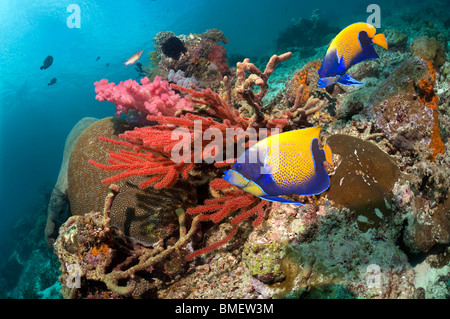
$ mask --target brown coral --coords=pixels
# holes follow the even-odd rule
[[[288,81],[286,84],[286,94],[287,102],[291,105],[293,104],[296,98],[299,89],[303,84],[303,94],[301,99],[301,103],[304,104],[308,100],[312,93],[317,87],[318,75],[317,71],[319,70],[321,64],[321,60],[313,60],[304,65],[301,69],[297,70]]]
[[[444,64],[446,60],[446,57],[444,49],[442,46],[442,44],[433,37],[431,38],[420,37],[411,42],[410,48],[412,55],[431,61],[436,68],[438,68]]]
[[[328,199],[334,202],[340,207],[347,207],[356,212],[359,228],[364,231],[370,228],[377,228],[388,219],[392,212],[389,202],[391,197],[390,192],[400,176],[400,172],[397,166],[390,156],[370,142],[353,137],[344,135],[333,135],[326,141],[332,150],[333,154],[338,154],[341,156],[340,163],[335,172],[330,178],[330,186],[328,191],[324,192]]]
[[[68,167],[70,155],[78,138],[88,126],[98,120],[94,118],[83,118],[73,127],[65,141],[64,154],[57,181],[51,193],[47,210],[47,221],[45,231],[45,237],[48,244],[51,248],[53,246],[54,240],[57,236],[58,230],[57,220],[62,214],[68,210],[67,192],[68,190]]]

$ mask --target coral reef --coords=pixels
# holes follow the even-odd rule
[[[293,55],[290,51],[279,56],[275,55],[272,56],[267,64],[265,69],[263,72],[260,70],[247,58],[242,62],[237,63],[237,68],[236,72],[237,78],[235,90],[237,94],[238,94],[254,109],[256,117],[261,120],[263,119],[262,108],[262,98],[266,95],[269,88],[268,83],[269,78],[279,63],[287,60]],[[259,90],[256,94],[252,91],[254,86],[258,86]],[[250,75],[246,77],[246,72],[250,73]]]
[[[300,86],[303,85],[302,103],[304,103],[308,100],[311,95],[311,93],[317,90],[317,82],[319,77],[317,72],[320,67],[321,61],[315,60],[306,64],[301,68],[294,73],[286,83],[286,99],[291,106],[293,104],[298,93]]]
[[[408,40],[407,36],[403,33],[393,29],[388,29],[383,32],[385,34],[388,44],[388,46],[389,50],[398,51],[402,51],[406,50]]]
[[[60,229],[60,235],[55,243],[55,252],[61,262],[61,272],[60,281],[62,285],[62,294],[64,298],[74,298],[82,296],[89,298],[120,298],[132,296],[141,297],[152,294],[154,289],[158,288],[160,280],[156,278],[154,284],[139,275],[140,271],[149,276],[157,273],[171,277],[183,270],[183,256],[179,255],[194,235],[198,227],[198,217],[192,220],[189,231],[186,226],[185,215],[182,209],[177,209],[178,221],[178,236],[177,242],[160,240],[151,250],[126,241],[122,233],[110,225],[112,204],[120,189],[117,185],[111,184],[106,198],[103,211],[99,212],[92,212],[82,216],[73,216],[64,223]],[[165,261],[164,267],[158,270],[160,261]],[[106,285],[108,290],[104,291],[101,285]],[[168,262],[167,258],[173,258],[172,263]],[[81,290],[81,282],[86,283]]]
[[[181,70],[179,70],[175,72],[174,70],[170,70],[167,76],[169,81],[183,87],[194,89],[192,88],[199,88],[203,87],[202,83],[201,83],[196,79],[193,77],[186,77],[184,72]]]
[[[430,75],[427,62],[419,59],[407,59],[399,65],[385,81],[377,87],[370,98],[369,102],[372,106],[371,112],[375,118],[377,125],[388,138],[394,147],[404,154],[413,153],[418,150],[417,143],[424,144],[435,152],[429,156],[433,158],[439,153],[443,152],[443,146],[439,132],[439,125],[438,120],[432,108],[427,105],[431,102],[425,102],[434,91],[433,86],[428,79]],[[434,108],[438,105],[433,100]]]
[[[445,202],[438,206],[432,214],[431,214],[425,210],[421,211],[417,214],[405,233],[404,238],[405,243],[411,251],[416,253],[421,252],[428,252],[434,245],[439,244],[445,245],[450,243],[450,201],[448,198]]]

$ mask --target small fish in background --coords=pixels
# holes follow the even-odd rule
[[[320,126],[302,129],[272,135],[249,148],[238,158],[230,170],[225,171],[223,179],[242,190],[268,201],[300,205],[304,204],[277,196],[294,194],[305,195],[315,195],[319,194],[328,188],[330,184],[329,176],[325,169],[324,162],[332,163],[332,153],[330,147],[325,143],[323,149],[319,149],[319,142]]]
[[[99,61],[101,57],[99,55],[96,59],[96,61]]]
[[[125,66],[134,64],[135,62],[139,60],[141,56],[144,51],[145,50],[142,50],[136,53],[131,57],[124,63],[125,65]]]
[[[108,63],[107,62],[105,66],[107,67],[111,64]]]
[[[43,62],[43,64],[40,68],[41,70],[49,68],[52,65],[53,61],[53,57],[51,56],[47,56]]]
[[[48,84],[48,86],[53,85],[57,82],[57,79],[56,78],[52,78]]]
[[[333,84],[338,83],[348,86],[362,84],[354,79],[346,73],[350,67],[360,62],[370,59],[374,59],[379,58],[372,44],[376,44],[387,50],[387,42],[384,34],[376,34],[376,28],[369,24],[365,23],[355,23],[345,28],[333,39],[328,48],[320,69],[318,70],[319,76],[318,87],[327,87]]]

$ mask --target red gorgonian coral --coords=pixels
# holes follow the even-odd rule
[[[231,89],[227,77],[223,77],[227,95],[223,97],[209,89],[199,91],[171,84],[171,89],[188,94],[191,102],[195,106],[193,110],[178,110],[173,116],[147,116],[147,120],[159,123],[153,126],[139,127],[119,135],[120,141],[99,137],[104,141],[130,148],[132,150],[122,150],[118,153],[109,151],[109,165],[96,162],[91,159],[89,163],[101,169],[120,172],[104,180],[103,183],[111,183],[132,176],[145,176],[149,177],[139,187],[169,188],[175,184],[180,177],[187,179],[197,163],[213,163],[216,168],[233,164],[238,154],[227,155],[223,160],[217,161],[215,150],[210,148],[210,141],[202,138],[208,129],[216,129],[222,137],[221,144],[234,149],[237,143],[243,143],[246,149],[250,146],[245,130],[251,129],[272,128],[282,129],[290,123],[297,114],[290,114],[297,110],[287,110],[278,118],[263,113],[261,101],[268,88],[267,81],[277,64],[291,57],[291,53],[279,56],[273,55],[263,73],[247,60],[237,68],[239,80],[236,85],[236,92],[242,96],[255,111],[251,117],[242,116],[233,106],[231,100]],[[199,220],[219,223],[238,211],[237,215],[231,219],[232,230],[226,237],[212,245],[189,254],[186,258],[190,259],[215,249],[230,240],[237,232],[238,224],[256,215],[253,225],[260,224],[270,203],[238,189],[220,178],[216,178],[209,183],[210,191],[220,196],[206,200],[203,204],[187,210],[187,214],[199,216]],[[174,154],[180,155],[180,145],[183,150],[191,149],[195,151],[185,153],[178,160],[174,160]],[[239,132],[230,141],[227,136],[229,129]],[[253,84],[261,87],[260,91],[256,95],[251,92]],[[176,137],[178,132],[184,132],[182,144]],[[196,157],[196,149],[200,149],[201,158]],[[249,78],[245,80],[245,71],[251,72]],[[217,177],[222,173],[217,171]]]

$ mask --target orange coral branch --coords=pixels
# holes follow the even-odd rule
[[[440,130],[438,118],[438,110],[439,100],[434,90],[435,81],[436,77],[435,72],[433,65],[431,61],[427,61],[427,65],[430,77],[431,78],[425,78],[420,80],[418,84],[420,92],[419,99],[420,102],[433,110],[433,125],[431,133],[431,140],[428,146],[429,149],[433,150],[431,161],[435,161],[436,155],[444,153],[445,149],[445,146],[440,136]]]

